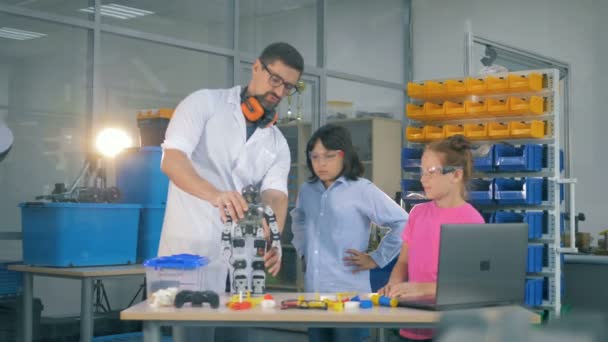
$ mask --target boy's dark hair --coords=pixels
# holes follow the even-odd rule
[[[343,168],[342,173],[338,176],[343,176],[350,180],[356,180],[364,174],[364,166],[360,161],[358,155],[354,149],[352,142],[350,133],[346,128],[332,124],[328,124],[321,127],[312,135],[307,144],[306,150],[307,166],[312,175],[309,178],[309,183],[318,180],[318,176],[315,174],[310,157],[310,153],[313,149],[317,141],[320,141],[327,150],[339,150],[343,151]]]
[[[276,60],[280,60],[282,62],[286,65],[298,71],[302,74],[304,69],[304,61],[302,55],[294,47],[287,43],[281,42],[277,42],[269,45],[263,50],[259,58],[266,65],[274,63]]]

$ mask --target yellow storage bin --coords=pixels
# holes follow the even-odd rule
[[[424,106],[424,113],[426,116],[427,120],[436,120],[443,119],[445,114],[443,105],[441,104],[437,104],[430,102],[425,102],[423,108]]]
[[[475,102],[470,100],[466,100],[464,103],[466,113],[470,116],[481,116],[487,114],[487,103],[483,101],[481,101]]]
[[[486,84],[483,78],[475,78],[469,77],[464,80],[466,91],[470,94],[474,94],[478,95],[483,94],[486,92]]]
[[[426,125],[423,129],[424,133],[424,137],[426,141],[433,140],[442,139],[444,136],[444,128],[441,126],[437,126]]]
[[[532,96],[528,99],[515,97],[509,97],[508,101],[509,103],[509,113],[518,115],[527,114],[534,114],[539,115],[544,113],[544,99],[539,96]]]
[[[444,137],[447,138],[458,134],[465,135],[464,125],[453,125],[449,124],[451,125],[445,125],[444,128]]]
[[[504,139],[509,138],[510,134],[510,130],[509,125],[508,123],[501,123],[493,122],[488,124],[488,135],[490,139]]]
[[[447,93],[448,96],[456,96],[463,95],[467,93],[467,89],[464,80],[447,80],[445,81]]]
[[[416,120],[425,120],[424,108],[423,105],[419,105],[408,103],[406,106],[406,116],[411,119]]]
[[[408,97],[415,98],[422,98],[424,95],[424,86],[425,85],[412,82],[408,82],[407,87],[407,91]]]
[[[441,97],[447,95],[447,89],[445,83],[436,81],[426,81],[424,84],[424,96],[427,97]]]
[[[527,75],[523,75],[509,74],[508,76],[509,92],[521,92],[538,91],[542,90],[543,86],[542,84],[543,78],[542,74],[536,73],[531,73]]]
[[[443,104],[445,114],[447,118],[451,119],[455,119],[462,118],[466,116],[466,109],[463,103],[459,103],[447,101]]]
[[[508,90],[508,80],[506,77],[498,76],[500,77],[492,76],[488,76],[485,81],[486,82],[487,92],[493,93],[502,92],[507,92]]]
[[[528,123],[524,122],[515,122],[517,121],[510,122],[510,137],[520,139],[523,138],[531,138],[540,139],[545,137],[545,122],[537,120]]]
[[[483,140],[488,138],[488,129],[486,124],[480,123],[482,124],[465,124],[464,127],[465,137],[466,137],[471,140]]]
[[[425,139],[424,132],[423,128],[409,126],[407,127],[406,128],[406,137],[408,141],[415,142],[423,142]]]
[[[487,106],[487,110],[489,114],[497,116],[504,115],[508,115],[508,113],[509,109],[507,100],[503,99],[488,99],[486,100]]]

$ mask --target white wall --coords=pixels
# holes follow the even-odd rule
[[[605,18],[608,13],[607,1],[597,0],[570,1],[566,0],[453,0],[449,1],[435,0],[412,0],[413,39],[413,78],[419,80],[464,75],[464,35],[466,24],[470,22],[474,34],[569,63],[571,67],[571,89],[570,124],[573,141],[571,148],[572,176],[578,178],[576,199],[578,211],[586,213],[588,221],[580,223],[580,230],[595,233],[608,227],[608,200],[605,194],[608,187],[603,179],[608,167],[603,137],[608,125],[605,100],[607,92],[608,72],[605,65],[608,58],[608,48],[605,37],[608,27]]]

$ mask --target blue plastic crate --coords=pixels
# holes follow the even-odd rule
[[[169,183],[169,179],[160,169],[162,153],[162,149],[159,147],[149,146],[135,149],[128,149],[117,156],[115,164],[116,168],[116,183],[121,192],[121,203],[128,203],[158,205],[166,203]]]
[[[469,188],[468,196],[471,203],[475,204],[484,205],[493,204],[493,181],[491,180],[475,179],[470,181]]]
[[[537,307],[542,305],[544,280],[543,277],[539,279],[527,279],[525,286],[525,305],[529,307]]]
[[[512,172],[525,171],[536,172],[541,171],[543,164],[543,149],[542,145],[527,144],[519,147],[503,144],[498,144],[494,146],[494,162],[498,171],[507,171]]]
[[[20,205],[22,211],[23,259],[24,264],[62,267],[108,265],[136,263],[136,257],[137,239],[141,205],[129,204],[67,203],[24,203]]]
[[[534,273],[541,272],[543,265],[543,255],[544,245],[529,245],[527,252],[527,273]]]
[[[525,178],[521,180],[498,178],[494,182],[495,186],[494,197],[499,204],[510,205],[539,205],[542,203],[543,193],[543,178]]]
[[[495,171],[494,162],[494,151],[496,145],[492,145],[490,148],[488,153],[482,156],[478,156],[473,159],[473,166],[474,170],[478,171],[489,172]]]
[[[492,218],[494,223],[518,223],[523,222],[528,224],[528,231],[529,229],[528,238],[531,239],[537,239],[541,238],[543,232],[543,228],[545,213],[543,212],[523,212],[525,213],[513,212],[499,211],[495,212]]]
[[[416,194],[423,196],[425,196],[424,190],[420,181],[416,180],[406,179],[401,180],[401,186],[402,190],[401,195],[404,200],[410,201],[410,203],[416,203],[428,201],[425,199],[414,197],[408,197],[408,196]]]
[[[423,149],[413,148],[406,148],[408,147],[402,149],[401,160],[402,169],[405,171],[415,172],[420,170],[421,158],[423,153]]]
[[[22,293],[23,283],[22,276],[21,272],[12,271],[7,269],[9,265],[22,263],[21,262],[9,261],[0,261],[0,297],[10,296],[14,296]]]
[[[150,205],[144,205],[141,214],[139,225],[137,253],[137,261],[142,262],[145,260],[157,257],[158,253],[158,248],[164,219],[165,205],[158,205],[154,206]]]

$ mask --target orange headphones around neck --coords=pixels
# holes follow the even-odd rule
[[[241,109],[243,113],[247,120],[252,122],[259,123],[259,125],[265,127],[269,127],[275,123],[278,119],[278,114],[274,111],[265,109],[260,102],[255,96],[251,96],[247,95],[247,87],[244,87],[241,96]]]

